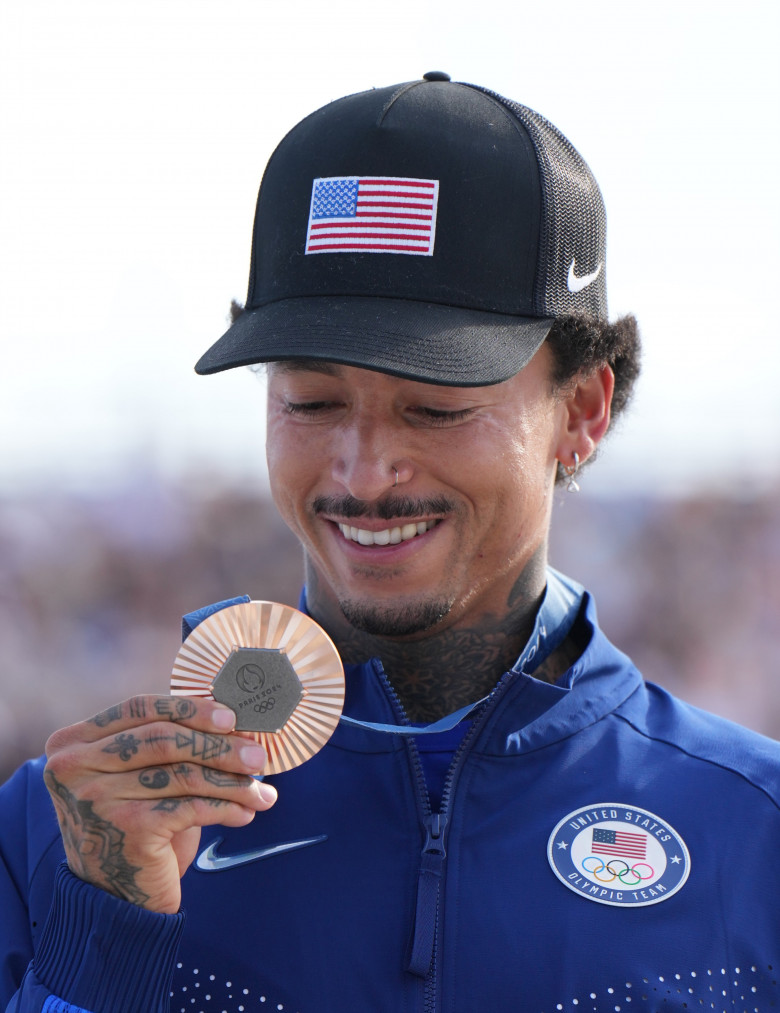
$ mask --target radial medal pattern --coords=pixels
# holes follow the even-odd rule
[[[342,711],[344,699],[344,670],[334,643],[314,620],[292,607],[273,602],[253,601],[224,608],[203,620],[184,641],[176,657],[172,674],[171,693],[178,696],[197,696],[213,698],[212,684],[232,652],[241,647],[277,649],[285,653],[303,687],[303,696],[279,732],[246,732],[262,745],[268,756],[265,774],[281,773],[306,761],[323,747],[335,729]]]

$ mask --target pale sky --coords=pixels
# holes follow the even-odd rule
[[[531,5],[397,0],[391,5],[245,0],[4,0],[0,14],[0,326],[3,366],[0,382],[0,491],[29,485],[67,487],[116,482],[129,469],[210,476],[257,486],[264,481],[262,386],[243,369],[207,378],[193,374],[196,358],[224,331],[229,300],[245,296],[254,203],[265,161],[284,133],[306,114],[342,94],[414,79],[434,68],[491,88],[544,114],[566,134],[591,165],[605,196],[609,226],[607,277],[611,315],[635,311],[646,343],[645,370],[633,411],[586,481],[597,491],[687,490],[716,486],[742,492],[780,480],[780,355],[775,308],[780,282],[779,6],[774,2],[565,2]]]

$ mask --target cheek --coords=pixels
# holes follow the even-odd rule
[[[266,457],[270,473],[291,474],[297,469],[304,470],[306,461],[312,459],[312,452],[317,436],[316,430],[295,423],[288,414],[280,409],[273,410],[269,409],[266,422]]]
[[[266,460],[270,483],[273,489],[279,481],[283,479],[288,470],[287,466],[291,456],[278,435],[269,428],[266,445]]]
[[[306,494],[309,479],[313,470],[307,460],[304,444],[282,423],[269,417],[267,433],[266,456],[271,494],[275,504],[284,520],[292,527],[297,504]]]
[[[548,444],[545,440],[516,442],[502,458],[499,467],[501,477],[487,493],[492,494],[495,511],[495,539],[504,543],[511,555],[520,546],[536,545],[541,537],[545,536],[552,508],[555,470],[554,455],[550,453]]]
[[[540,413],[525,428],[522,439],[515,446],[514,466],[526,496],[537,501],[546,501],[550,497],[556,470],[556,457],[558,442],[559,421],[555,411]]]

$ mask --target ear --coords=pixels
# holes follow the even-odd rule
[[[580,463],[584,463],[593,453],[609,427],[611,402],[614,389],[614,373],[608,365],[577,381],[564,405],[565,417],[556,453],[557,459],[565,466],[573,464],[575,452]]]

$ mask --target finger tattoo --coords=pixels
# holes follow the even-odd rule
[[[146,704],[144,698],[134,698],[129,701],[129,712],[131,718],[140,718],[142,719],[146,717]]]
[[[91,722],[102,728],[120,719],[122,715],[122,704],[111,707],[90,719]]]
[[[153,811],[175,812],[182,804],[182,799],[178,798],[163,798],[153,807]]]
[[[158,790],[167,787],[170,782],[170,776],[163,768],[149,768],[140,772],[139,777],[139,782],[146,788],[154,790]]]
[[[248,785],[253,779],[247,775],[237,775],[215,769],[208,767],[202,767],[202,773],[205,781],[215,786],[229,788]]]
[[[186,699],[165,698],[155,701],[155,709],[158,715],[162,717],[167,717],[173,722],[185,720],[192,717],[196,711],[193,701]]]
[[[116,736],[111,744],[103,748],[103,752],[111,754],[117,754],[120,760],[126,762],[138,753],[138,748],[141,744],[141,740],[130,733],[123,733]]]
[[[232,747],[225,736],[214,734],[198,732],[181,732],[177,731],[175,735],[157,736],[150,736],[145,740],[150,746],[165,741],[174,741],[178,750],[185,750],[192,759],[210,760],[230,752]]]

